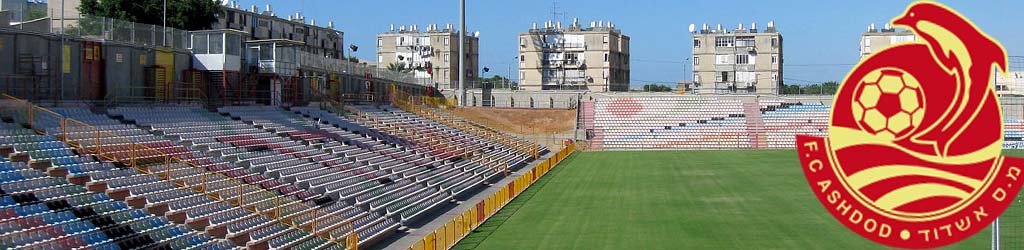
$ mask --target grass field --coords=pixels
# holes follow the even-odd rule
[[[654,152],[582,152],[571,157],[457,245],[454,249],[881,249],[886,248],[863,239],[836,222],[813,196],[800,167],[795,151],[658,151]],[[1017,203],[1003,217],[1003,248],[1018,249],[1024,247],[1019,240],[1024,224],[1024,205]],[[950,247],[954,249],[989,249],[990,233],[987,229],[972,238]],[[1019,157],[1022,152],[1011,152]]]

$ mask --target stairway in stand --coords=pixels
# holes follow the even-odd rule
[[[590,145],[590,150],[601,150],[602,148],[603,137],[602,132],[595,128],[595,101],[582,101],[581,108],[579,112],[580,117],[579,121],[579,128],[585,131],[593,131],[593,137],[589,139]]]
[[[603,131],[602,129],[595,129],[594,132],[594,136],[590,141],[590,150],[598,151],[603,150],[603,142],[604,138]]]
[[[746,120],[747,133],[751,135],[750,139],[751,141],[751,147],[755,149],[762,149],[767,147],[766,143],[767,140],[764,129],[765,128],[761,109],[759,103],[756,101],[752,102],[747,102],[743,103]]]
[[[580,111],[580,128],[586,130],[590,130],[594,129],[595,123],[594,125],[595,117],[595,105],[593,101],[583,101],[582,107]]]

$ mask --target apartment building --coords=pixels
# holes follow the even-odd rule
[[[348,46],[344,45],[343,32],[336,30],[333,22],[327,22],[327,26],[320,26],[315,19],[308,19],[301,13],[290,14],[285,17],[280,17],[273,10],[271,5],[266,5],[265,9],[261,10],[254,5],[247,9],[240,8],[236,0],[223,6],[216,22],[212,25],[212,30],[223,29],[230,29],[243,31],[248,33],[248,40],[275,40],[279,39],[295,41],[301,43],[299,50],[305,52],[334,59],[344,58],[344,53]]]
[[[539,28],[535,22],[530,30],[519,34],[519,68],[520,90],[587,90],[595,92],[628,91],[630,80],[630,38],[624,34],[610,22],[599,21],[590,23],[590,27],[582,27],[577,19],[564,28],[560,22],[548,21]]]
[[[46,3],[46,10],[48,15],[52,21],[52,28],[55,30],[59,30],[62,22],[67,27],[76,27],[81,15],[78,8],[81,4],[81,0],[50,0]],[[7,0],[3,1],[7,3]],[[16,19],[12,19],[12,21]]]
[[[995,89],[998,95],[1024,95],[1024,72],[1020,71],[1012,71],[1005,74],[1001,72],[997,72],[995,78]]]
[[[876,29],[875,24],[870,24],[866,32],[861,35],[859,51],[861,60],[866,58],[873,53],[888,47],[893,44],[915,41],[916,37],[912,31],[901,29],[895,29],[889,24],[885,24],[882,29]]]
[[[377,68],[383,70],[396,70],[400,68],[413,72],[418,83],[435,86],[439,89],[458,89],[459,74],[459,31],[451,24],[446,25],[443,29],[434,23],[421,30],[419,25],[400,26],[390,25],[390,31],[377,35]],[[466,73],[467,89],[477,85],[474,84],[479,76],[479,32],[475,32],[466,36],[464,68]]]
[[[736,29],[730,30],[724,29],[720,23],[714,30],[705,24],[698,30],[691,24],[691,32],[693,36],[693,57],[690,61],[693,65],[693,82],[697,93],[710,94],[778,94],[782,91],[783,79],[783,38],[776,28],[774,22],[768,22],[767,28],[762,30],[757,29],[756,22],[745,28],[741,23]]]

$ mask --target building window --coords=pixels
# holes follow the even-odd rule
[[[716,64],[730,64],[730,62],[728,59],[731,57],[728,55],[716,55]]]
[[[699,57],[695,57],[697,56],[693,57],[693,65],[699,65]]]
[[[566,53],[565,55],[564,53],[566,63],[570,64],[574,64],[579,60],[580,54],[574,53]]]
[[[444,61],[445,63],[449,63],[450,61],[450,54],[445,54],[443,55]]]
[[[693,81],[694,83],[698,83],[698,85],[701,81],[700,80],[700,75],[698,74],[693,74]]]
[[[777,37],[773,37],[771,40],[771,46],[774,47],[778,47],[778,39]]]
[[[736,55],[735,63],[738,64],[751,64],[750,58],[749,55]]]
[[[772,73],[772,81],[774,84],[778,84],[779,83],[778,74],[779,73]]]
[[[450,45],[450,39],[449,37],[445,37],[444,40],[444,45],[446,46]]]
[[[208,39],[209,35],[207,34],[200,34],[198,35],[194,35],[193,38],[193,43],[192,50],[193,48],[193,53],[198,54],[209,54],[208,43]]]
[[[227,55],[240,56],[241,54],[241,38],[239,35],[231,34],[227,34],[225,43],[226,51],[225,51]]]
[[[737,37],[735,43],[736,47],[754,47],[755,45],[755,40],[753,36],[748,36],[744,37]]]
[[[778,55],[776,54],[772,54],[771,57],[771,62],[773,65],[777,65],[778,63]]]
[[[746,86],[752,86],[756,81],[756,73],[754,72],[736,72],[735,77],[736,75],[736,81],[738,82],[745,83],[749,84]]]
[[[694,38],[693,43],[694,48],[700,48],[701,46],[701,41],[697,39],[695,39]]]
[[[526,45],[526,38],[520,38],[520,46],[521,46],[525,47]]]
[[[734,47],[735,45],[735,37],[727,36],[729,37],[716,37],[716,47]]]
[[[211,35],[209,41],[209,50],[210,54],[223,54],[223,39],[222,35],[218,34],[214,34],[216,35]]]
[[[604,36],[603,39],[603,43],[607,44],[608,42],[609,44],[609,36]]]
[[[522,55],[522,53],[519,57],[519,61],[521,62],[525,62],[525,55]]]
[[[608,53],[604,53],[604,62],[609,62],[609,55]]]
[[[377,44],[378,47],[382,47],[383,45],[383,39],[378,39]]]
[[[382,63],[383,61],[383,56],[378,56],[378,63]]]

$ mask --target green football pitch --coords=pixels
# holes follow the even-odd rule
[[[881,249],[885,248],[860,237],[839,224],[812,195],[794,151],[665,151],[629,152],[580,152],[569,158],[458,244],[454,249]],[[1023,248],[1024,204],[1017,202],[1002,217],[1002,247],[1008,249]],[[949,247],[953,249],[989,249],[992,234],[987,228],[971,238]],[[1007,152],[1021,157],[1024,152]]]

